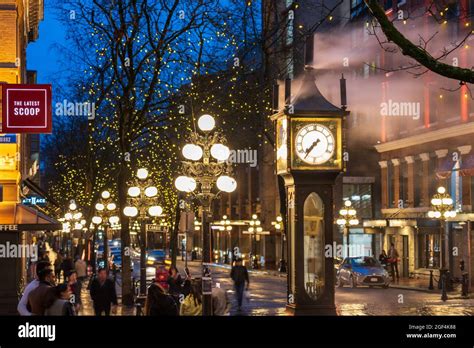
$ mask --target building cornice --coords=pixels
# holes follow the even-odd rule
[[[474,122],[469,122],[446,128],[425,132],[418,135],[408,137],[388,142],[382,144],[378,144],[374,146],[379,153],[405,148],[417,145],[436,141],[449,138],[456,137],[469,134],[474,134]]]

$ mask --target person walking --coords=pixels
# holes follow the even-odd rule
[[[115,287],[115,283],[110,279],[108,277],[107,270],[104,268],[100,268],[98,272],[98,276],[92,280],[90,287],[90,294],[94,304],[93,304],[96,317],[97,316],[101,316],[104,311],[106,317],[110,315],[111,307],[114,314],[115,314],[117,306],[117,299]]]
[[[85,280],[87,276],[87,267],[86,262],[79,257],[78,256],[74,264],[74,268],[77,273],[77,280],[81,283],[83,283]]]
[[[145,303],[144,311],[146,316],[178,316],[178,308],[174,298],[169,294],[166,291],[159,283],[155,282],[150,285],[148,289],[147,297]]]
[[[395,281],[395,275],[398,282],[399,278],[398,263],[399,254],[397,250],[395,248],[394,243],[391,243],[391,245],[388,254],[388,258],[387,260],[390,264],[391,268],[391,272],[393,281]]]
[[[176,267],[176,266],[172,265],[169,270],[169,275],[167,280],[168,286],[168,292],[175,300],[179,308],[179,298],[180,296],[183,292],[183,281],[181,276]]]
[[[200,278],[196,278],[191,280],[191,286],[189,295],[185,297],[180,306],[180,316],[202,316],[202,286]]]
[[[75,316],[76,314],[74,307],[70,300],[71,296],[71,292],[69,287],[67,283],[63,283],[51,289],[53,295],[47,304],[44,315],[49,316]]]
[[[77,273],[76,271],[72,271],[69,276],[67,280],[67,285],[68,285],[71,297],[70,298],[70,302],[74,305],[74,309],[76,313],[79,313],[79,311],[82,305],[81,293],[82,287],[82,283],[78,280]]]
[[[28,302],[29,294],[40,285],[40,280],[39,275],[46,269],[50,268],[50,262],[40,261],[35,264],[35,279],[30,282],[25,288],[22,296],[18,304],[17,309],[21,316],[31,316],[32,314],[28,307]]]
[[[388,255],[387,254],[385,250],[382,250],[382,252],[379,256],[379,261],[382,265],[383,266],[385,267],[387,264]]]
[[[39,274],[39,285],[33,290],[29,293],[28,300],[28,306],[30,307],[32,315],[38,315],[42,316],[45,312],[47,304],[50,303],[50,300],[53,294],[50,290],[54,287],[54,271],[50,268],[44,268]]]
[[[61,266],[61,271],[62,269],[64,279],[66,279],[68,277],[70,272],[74,269],[74,264],[71,258],[65,254],[63,257],[63,260]]]
[[[60,281],[61,277],[61,268],[63,260],[61,253],[57,252],[56,257],[54,263],[54,268],[55,276],[57,281]]]
[[[249,287],[249,276],[246,267],[242,265],[242,259],[236,259],[232,268],[230,276],[233,281],[237,300],[238,304],[238,311],[241,311],[242,307],[243,297],[245,289],[245,285],[247,282],[247,291]]]

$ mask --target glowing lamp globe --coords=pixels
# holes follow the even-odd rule
[[[69,206],[69,209],[72,210],[76,210],[77,209],[77,205],[75,203],[71,203]]]
[[[118,224],[119,220],[119,217],[117,216],[112,216],[109,218],[109,222],[112,224]]]
[[[152,216],[158,216],[162,215],[163,211],[163,209],[159,206],[151,206],[148,210],[149,215]]]
[[[145,188],[145,195],[150,198],[155,197],[158,193],[158,189],[156,187],[152,186]]]
[[[198,120],[198,126],[201,131],[211,131],[215,126],[215,120],[211,115],[205,114],[206,115],[202,115]]]
[[[138,209],[135,207],[125,207],[124,210],[124,214],[129,217],[134,217],[138,215]]]
[[[76,213],[73,215],[73,216],[75,220],[77,220],[81,219],[82,215],[82,213],[80,212]]]
[[[71,213],[66,213],[65,216],[66,221],[67,220],[71,220],[73,216],[72,215]]]
[[[114,203],[110,203],[108,204],[107,205],[107,210],[111,211],[116,209],[116,204]]]
[[[101,211],[103,211],[105,208],[104,204],[100,203],[97,203],[95,206],[96,210]]]
[[[440,194],[444,194],[446,191],[447,190],[443,187],[438,187],[437,192]]]
[[[195,190],[197,185],[195,179],[190,177],[184,176],[180,176],[176,178],[175,183],[175,187],[180,191],[189,193]]]
[[[344,203],[344,204],[346,207],[350,207],[352,203],[351,202],[350,200],[346,200]]]
[[[219,190],[225,192],[229,192],[227,193],[233,192],[237,188],[237,184],[236,180],[228,176],[223,175],[225,176],[221,176],[217,179],[216,184]]]
[[[225,161],[229,158],[230,154],[230,149],[226,146],[222,144],[213,144],[210,150],[212,158],[213,156],[216,160],[221,161]]]
[[[101,193],[101,197],[104,199],[106,199],[110,198],[111,195],[109,191],[106,190]]]
[[[131,197],[138,197],[140,194],[140,188],[138,187],[130,187],[128,190],[128,195]]]
[[[141,168],[137,170],[137,177],[142,180],[146,179],[148,176],[148,170],[145,168]]]
[[[101,223],[102,222],[102,218],[98,216],[94,216],[92,219],[92,222],[97,225]]]
[[[183,156],[187,159],[191,160],[196,161],[201,159],[203,155],[203,151],[201,147],[197,145],[193,144],[187,144],[183,147],[182,152]]]

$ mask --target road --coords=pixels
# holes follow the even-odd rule
[[[474,315],[474,299],[453,298],[444,303],[440,299],[440,295],[436,293],[428,293],[420,291],[409,290],[360,287],[355,289],[345,287],[336,289],[336,305],[340,315],[451,315]],[[272,275],[264,275],[250,272],[250,301],[244,303],[244,309],[242,313],[237,313],[235,300],[232,307],[231,315],[249,315],[253,316],[274,315],[285,315],[286,277],[279,277]],[[232,285],[229,275],[230,270],[212,266],[212,274],[214,282],[229,292],[234,300]],[[197,264],[189,267],[193,276],[199,276],[200,268]],[[183,267],[183,263],[179,261],[178,266],[181,273]]]

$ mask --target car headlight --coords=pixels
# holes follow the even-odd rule
[[[156,260],[155,257],[151,256],[149,256],[148,259],[150,261],[155,261]]]

